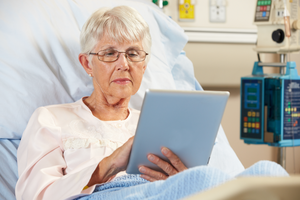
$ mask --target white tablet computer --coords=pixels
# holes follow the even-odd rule
[[[161,152],[161,147],[167,147],[177,155],[185,165],[188,168],[207,164],[209,160],[229,95],[229,92],[209,91],[180,91],[172,90],[168,91],[164,90],[147,90],[144,99],[136,132],[126,172],[129,174],[140,174],[138,167],[143,165],[153,169],[161,171],[161,169],[149,161],[146,156],[150,153],[154,154],[165,160],[168,160]]]

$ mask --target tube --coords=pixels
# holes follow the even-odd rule
[[[287,8],[286,0],[284,0],[284,8],[285,6],[284,11],[284,18],[285,34],[287,38],[288,36],[288,39],[291,35],[290,22],[290,16],[289,12]]]

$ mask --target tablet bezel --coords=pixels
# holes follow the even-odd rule
[[[200,165],[205,165],[208,163],[221,121],[226,105],[229,96],[229,92],[223,91],[189,91],[167,90],[147,90],[144,98],[139,120],[126,172],[129,174],[141,174],[138,169],[139,166],[143,165],[161,172],[162,170],[147,159],[147,154],[152,153],[167,161],[169,160],[161,154],[160,148],[166,146],[179,156],[184,163],[188,168]],[[185,135],[175,131],[178,129],[184,130],[183,128],[189,129],[191,133]],[[160,124],[160,127],[152,127],[153,131],[149,131],[150,125],[153,121],[157,121],[153,123]],[[160,122],[166,118],[157,119],[164,116],[168,116],[171,118],[165,121],[167,128]],[[212,129],[197,132],[201,127]],[[207,141],[202,141],[200,136],[205,136]],[[172,134],[168,131],[162,132],[157,129],[167,130],[171,130]],[[180,110],[176,117],[176,112],[172,108]],[[203,121],[207,120],[207,122],[199,122],[198,118]],[[189,124],[193,127],[188,127],[184,124]],[[205,110],[210,112],[205,114]],[[199,142],[202,146],[198,147]],[[195,136],[197,139],[192,138]],[[180,116],[184,114],[186,116]]]

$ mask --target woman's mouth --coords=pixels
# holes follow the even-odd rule
[[[113,80],[114,83],[122,85],[125,85],[131,82],[131,80],[127,78],[120,78]]]

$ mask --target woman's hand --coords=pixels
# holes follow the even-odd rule
[[[161,168],[165,173],[160,172],[156,171],[144,166],[139,167],[139,171],[142,173],[141,177],[147,180],[152,182],[158,180],[164,180],[168,178],[168,177],[176,174],[187,169],[187,168],[178,157],[178,156],[173,153],[172,151],[165,147],[164,146],[161,150],[162,154],[168,158],[171,164],[167,162],[152,154],[148,154],[147,159],[151,162]]]
[[[106,182],[114,177],[118,173],[125,170],[127,166],[133,142],[134,137],[131,137],[127,142],[117,149],[109,156],[100,161],[100,162],[92,175],[92,176],[87,186],[92,186],[92,185]]]

